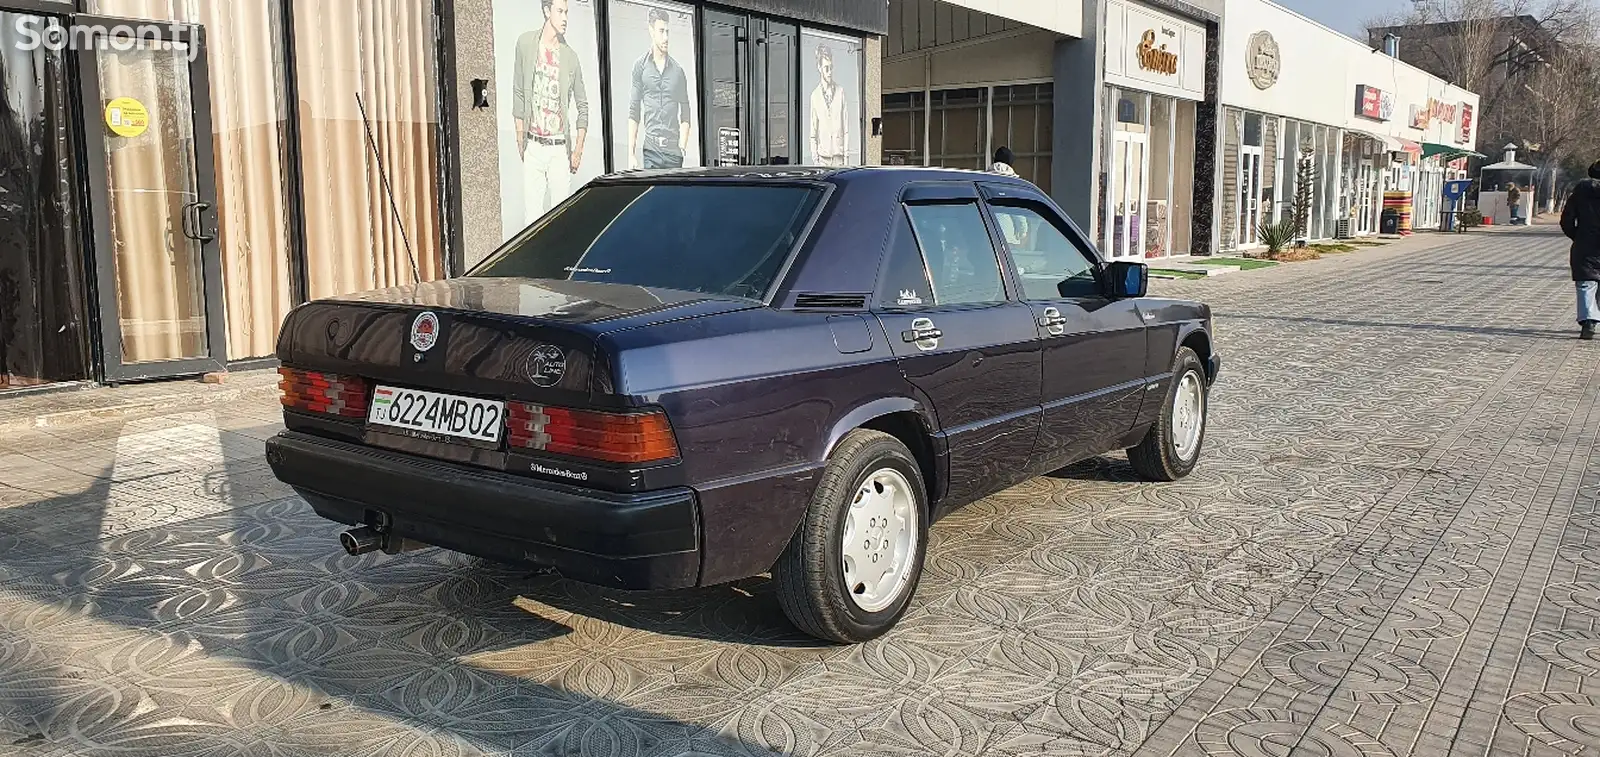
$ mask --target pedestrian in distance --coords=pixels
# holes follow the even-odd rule
[[[1011,150],[1005,146],[1001,146],[996,151],[994,155],[994,161],[990,171],[1001,175],[1015,177],[1019,176],[1012,167],[1015,159]]]
[[[1571,239],[1570,266],[1577,293],[1577,316],[1580,326],[1580,339],[1591,340],[1595,337],[1596,324],[1600,324],[1600,303],[1596,303],[1600,290],[1600,160],[1589,166],[1588,176],[1575,187],[1565,204],[1561,219],[1561,227],[1566,236]]]

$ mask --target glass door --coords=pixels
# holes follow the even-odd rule
[[[220,253],[216,241],[215,186],[211,108],[203,35],[199,27],[145,24],[135,21],[75,16],[73,38],[89,40],[78,54],[80,94],[88,122],[85,137],[102,354],[106,381],[191,375],[222,369],[226,353]],[[106,29],[140,28],[141,36],[108,38]]]
[[[1241,194],[1239,206],[1240,214],[1237,239],[1240,247],[1251,247],[1259,244],[1259,226],[1261,218],[1261,187],[1263,176],[1264,147],[1242,146],[1240,153],[1240,172],[1239,185]]]
[[[745,14],[706,10],[703,35],[707,91],[705,95],[708,128],[704,134],[706,154],[712,156],[711,165],[782,165],[798,163],[798,89],[799,27]]]
[[[1112,258],[1136,257],[1143,254],[1144,220],[1145,208],[1150,198],[1150,137],[1142,132],[1117,131],[1111,146],[1111,240],[1107,248]]]

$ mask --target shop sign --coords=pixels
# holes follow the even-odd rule
[[[1440,101],[1434,98],[1430,98],[1424,106],[1412,105],[1411,110],[1411,128],[1426,130],[1436,120],[1454,124],[1457,119],[1457,106]]]
[[[1118,87],[1193,100],[1203,100],[1205,96],[1204,65],[1207,32],[1203,26],[1128,0],[1107,0],[1105,66],[1105,81]]]
[[[1378,121],[1387,121],[1392,118],[1394,107],[1394,98],[1392,94],[1367,85],[1358,85],[1356,93],[1356,114],[1362,117]]]
[[[1472,133],[1474,112],[1473,106],[1463,102],[1460,106],[1460,125],[1459,142],[1466,143],[1470,142]]]
[[[1169,41],[1176,42],[1177,32],[1164,28],[1160,31],[1165,38],[1158,45],[1157,32],[1153,29],[1146,30],[1137,49],[1137,59],[1140,67],[1146,70],[1171,76],[1177,75],[1179,68],[1179,59],[1177,53],[1168,50]]]
[[[1265,90],[1273,86],[1278,80],[1281,69],[1281,53],[1277,42],[1270,32],[1264,30],[1255,33],[1249,39],[1246,54],[1246,64],[1251,81],[1258,89]]]
[[[145,105],[139,100],[129,97],[119,97],[111,100],[106,107],[104,117],[108,128],[116,135],[129,138],[138,137],[146,132],[149,125],[149,112]]]

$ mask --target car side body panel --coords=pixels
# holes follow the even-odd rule
[[[662,407],[672,420],[681,453],[684,479],[698,492],[703,536],[702,584],[714,584],[762,573],[775,562],[802,518],[832,445],[849,430],[883,414],[910,409],[934,428],[927,406],[916,400],[880,330],[866,352],[841,354],[827,314],[754,309],[606,335],[602,341],[615,354],[619,387],[630,404]]]

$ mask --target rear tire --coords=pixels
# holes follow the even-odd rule
[[[801,630],[817,638],[846,644],[868,641],[884,634],[903,617],[919,581],[925,554],[928,513],[926,487],[917,461],[899,439],[879,431],[856,429],[843,438],[830,458],[802,521],[773,570],[778,600],[787,617]],[[851,544],[845,545],[846,534],[852,535]]]
[[[1162,411],[1157,421],[1139,445],[1127,451],[1130,462],[1140,476],[1153,481],[1172,482],[1187,476],[1194,470],[1201,454],[1208,417],[1209,387],[1204,366],[1196,353],[1190,347],[1180,347],[1174,359],[1173,378],[1164,397]]]

